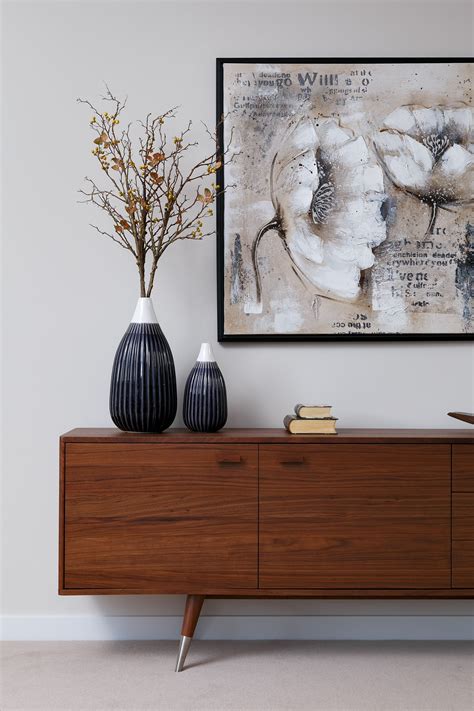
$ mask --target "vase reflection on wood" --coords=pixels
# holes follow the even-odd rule
[[[137,432],[161,432],[171,425],[176,415],[177,405],[177,393],[175,367],[170,347],[158,323],[151,298],[139,298],[133,318],[117,349],[112,370],[110,394],[110,414],[115,425],[121,430]]]
[[[196,363],[190,373],[185,386],[183,409],[183,418],[186,426],[191,430],[201,432],[214,432],[224,427],[227,419],[227,401],[225,381],[213,354],[212,349],[209,343],[203,343]]]

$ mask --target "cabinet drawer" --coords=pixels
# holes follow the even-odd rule
[[[452,588],[474,588],[474,538],[473,540],[457,541],[453,541],[452,556],[453,563],[452,578]]]
[[[453,494],[453,511],[452,532],[453,540],[474,540],[474,493]]]
[[[450,588],[450,571],[451,449],[449,445],[349,445],[298,445],[269,445],[260,447],[260,555],[259,579],[261,588]]]
[[[258,486],[257,447],[253,445],[196,445],[183,447],[164,444],[71,444],[66,447],[65,476],[64,588],[119,589],[124,591],[138,589],[153,592],[189,592],[218,587],[233,588],[257,586],[257,492]]]
[[[466,444],[452,445],[452,488],[453,492],[470,492],[474,493],[474,445]]]

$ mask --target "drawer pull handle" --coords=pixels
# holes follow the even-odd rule
[[[239,455],[229,455],[225,457],[223,457],[218,459],[218,463],[221,465],[228,465],[237,464],[241,463],[242,459],[243,458]]]
[[[298,457],[300,458],[295,458],[281,461],[282,465],[288,466],[292,466],[301,465],[305,463],[304,457]]]

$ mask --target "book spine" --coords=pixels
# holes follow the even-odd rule
[[[290,415],[286,415],[283,422],[284,426],[288,431],[289,432],[291,432],[290,425],[294,418]]]

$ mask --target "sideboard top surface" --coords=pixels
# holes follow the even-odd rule
[[[452,429],[340,429],[338,435],[300,435],[290,434],[282,428],[262,428],[246,429],[226,428],[216,433],[195,433],[183,428],[170,429],[162,433],[135,433],[123,432],[115,428],[76,428],[62,435],[61,439],[63,443],[95,442],[100,443],[138,443],[187,444],[230,444],[243,443],[266,444],[330,444],[345,443],[349,444],[392,443],[411,443],[415,444],[456,443],[474,444],[474,428]]]

